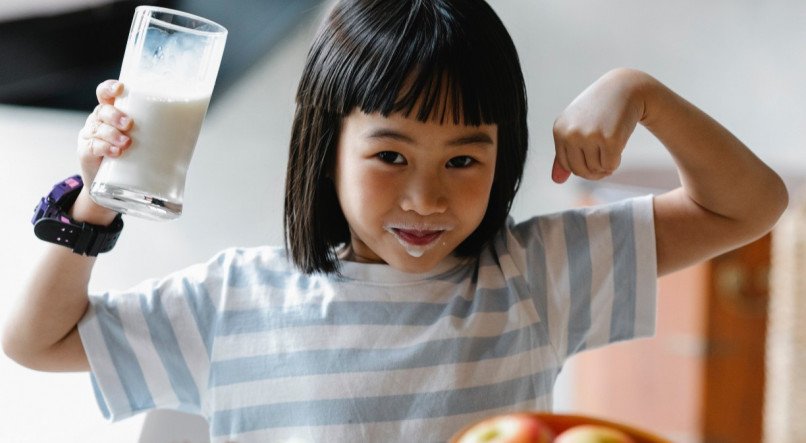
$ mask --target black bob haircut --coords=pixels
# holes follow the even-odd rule
[[[342,119],[357,108],[366,113],[414,115],[420,121],[436,120],[443,124],[446,114],[453,116],[454,123],[467,125],[498,124],[498,150],[495,174],[487,209],[479,227],[453,251],[460,256],[475,255],[505,223],[522,177],[528,142],[526,91],[518,55],[506,28],[490,6],[484,0],[344,0],[336,3],[320,28],[309,52],[296,96],[297,106],[292,127],[286,183],[284,225],[287,250],[294,264],[305,273],[330,273],[339,271],[338,246],[350,243],[350,230],[340,207],[330,173],[333,166]]]

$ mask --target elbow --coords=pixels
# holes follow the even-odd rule
[[[766,230],[768,232],[773,229],[773,228],[786,210],[789,204],[789,194],[785,184],[777,174],[775,177],[774,183],[770,185],[770,195],[768,212],[770,216]]]
[[[24,359],[24,353],[20,351],[14,336],[12,332],[8,326],[2,332],[2,349],[4,354],[10,359],[16,362],[25,366],[22,362]]]
[[[763,204],[758,205],[754,208],[753,213],[748,225],[753,238],[759,238],[772,231],[775,226],[786,210],[789,204],[789,195],[786,186],[781,178],[776,174],[769,182],[764,185],[765,195],[762,201]]]
[[[2,345],[3,353],[11,360],[24,367],[35,370],[41,370],[41,361],[38,357],[37,353],[32,350],[30,346],[26,345],[14,332],[13,328],[7,326],[2,333]]]

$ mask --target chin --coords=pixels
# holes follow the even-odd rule
[[[441,261],[444,257],[441,259],[436,259],[425,256],[419,257],[406,256],[397,258],[393,261],[386,261],[389,265],[398,270],[403,272],[415,274],[422,273],[426,273],[434,269]]]

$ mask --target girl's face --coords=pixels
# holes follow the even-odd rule
[[[466,126],[453,124],[452,116],[447,116],[445,125],[430,121],[424,123],[397,113],[384,118],[380,113],[368,114],[355,110],[343,120],[337,148],[334,181],[340,205],[351,230],[351,253],[346,259],[363,262],[386,263],[404,272],[426,272],[435,267],[478,227],[486,211],[493,181],[497,154],[497,125]]]

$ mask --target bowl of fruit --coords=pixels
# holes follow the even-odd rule
[[[598,418],[579,415],[552,414],[539,412],[518,412],[493,416],[467,426],[452,437],[449,443],[671,443],[671,441],[641,429],[628,425]]]

